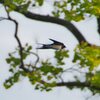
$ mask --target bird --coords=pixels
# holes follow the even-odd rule
[[[65,48],[66,46],[61,42],[57,41],[53,39],[48,39],[50,40],[54,43],[50,44],[42,44],[41,43],[42,47],[36,49],[48,49],[61,50]]]

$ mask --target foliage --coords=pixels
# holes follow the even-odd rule
[[[35,89],[40,89],[41,91],[45,90],[48,91],[52,89],[52,87],[54,87],[55,86],[58,79],[59,74],[63,72],[63,68],[56,65],[62,65],[62,63],[59,63],[59,53],[62,57],[61,60],[63,60],[63,59],[68,57],[68,51],[64,51],[60,50],[61,51],[56,51],[55,55],[55,57],[56,55],[55,60],[57,60],[56,64],[52,64],[54,63],[47,61],[49,60],[43,61],[42,61],[40,66],[37,66],[33,64],[29,63],[30,64],[25,63],[25,62],[24,60],[24,65],[23,67],[27,68],[28,72],[27,72],[19,67],[21,62],[20,63],[20,58],[19,58],[20,53],[19,48],[15,48],[17,49],[12,53],[10,53],[8,58],[6,60],[9,65],[10,63],[10,68],[9,70],[12,74],[12,76],[7,79],[4,83],[4,87],[7,89],[14,85],[14,84],[20,80],[20,76],[27,77],[33,86],[34,85],[35,85]],[[27,59],[28,57],[32,52],[31,53],[32,47],[27,44],[23,49],[23,60]],[[17,55],[18,57],[16,57]]]
[[[22,12],[27,12],[29,6],[31,2],[30,0],[29,1],[25,0],[4,0],[4,5],[8,7],[8,10],[9,12],[12,11],[19,9],[20,14]]]
[[[59,52],[61,51],[55,51],[55,57],[57,60],[58,65],[64,65],[65,63],[63,61],[64,58],[69,57],[68,52],[69,51],[66,51],[62,50],[64,51]]]
[[[44,2],[44,0],[35,0],[35,3],[38,3],[39,6],[42,6]]]
[[[100,65],[100,47],[94,46],[88,46],[88,44],[86,43],[82,43],[82,44],[77,46],[75,50],[75,55],[73,61],[74,62],[80,61],[79,62],[79,64],[83,67],[87,67],[88,65],[90,73],[92,71],[97,67]]]
[[[27,44],[24,48],[23,46],[22,55],[22,60],[20,57],[20,49],[21,48],[17,47],[14,52],[10,53],[9,52],[9,56],[6,60],[6,61],[10,66],[9,71],[11,72],[11,76],[4,82],[4,87],[7,89],[12,87],[13,85],[21,80],[21,77],[27,77],[36,90],[40,90],[42,91],[44,90],[49,91],[54,87],[56,87],[59,79],[61,80],[61,73],[62,75],[65,71],[62,67],[62,65],[65,65],[65,62],[66,58],[69,58],[68,50],[61,50],[55,51],[54,59],[57,61],[54,63],[53,63],[48,60],[40,62],[38,60],[38,56],[36,53],[32,52],[32,46],[30,46]],[[52,12],[55,17],[61,17],[61,15],[63,15],[65,19],[70,21],[72,20],[77,21],[84,20],[88,15],[88,17],[93,15],[97,17],[100,17],[100,0],[56,0],[54,3],[54,11]],[[91,46],[86,43],[81,43],[83,44],[80,44],[75,48],[74,53],[75,53],[73,61],[74,63],[78,63],[81,67],[81,69],[86,67],[90,70],[85,74],[86,76],[86,78],[85,83],[89,83],[90,86],[89,88],[94,93],[100,93],[100,90],[92,89],[90,87],[93,86],[99,88],[100,88],[100,70],[97,70],[100,65],[100,47],[96,46]],[[27,12],[31,4],[32,6],[33,1],[31,0],[0,0],[0,4],[1,3],[7,8],[8,12],[8,13],[12,11],[16,11],[20,13]],[[33,8],[37,6],[42,6],[46,0],[34,0]],[[36,63],[35,61],[31,63],[27,61],[31,54],[37,58]],[[24,62],[24,66],[20,67],[21,65],[21,60],[25,61]],[[79,79],[77,77],[76,82],[81,83]],[[71,86],[67,88],[73,89],[74,87],[75,86]],[[81,87],[84,88],[85,88],[85,86]],[[22,69],[25,68],[26,70]],[[38,64],[39,62],[39,66]]]
[[[59,79],[61,80],[59,76],[65,72],[62,66],[63,65],[65,65],[64,58],[66,60],[65,58],[69,58],[68,50],[61,50],[55,51],[55,55],[54,57],[56,61],[55,63],[49,61],[49,60],[44,61],[40,62],[42,63],[36,62],[39,63],[39,67],[38,64],[35,65],[31,63],[27,63],[29,62],[24,60],[28,58],[28,56],[30,56],[32,52],[32,46],[30,46],[27,44],[23,49],[23,53],[24,67],[27,68],[28,72],[27,72],[18,66],[20,66],[20,61],[19,54],[20,56],[19,49],[20,48],[16,48],[16,50],[12,53],[10,53],[8,58],[6,60],[9,65],[10,63],[10,68],[9,70],[12,74],[12,76],[7,79],[4,83],[4,87],[7,89],[11,87],[20,80],[21,80],[21,77],[27,77],[31,83],[33,85],[34,85],[36,90],[40,90],[42,91],[44,90],[49,91],[54,87],[56,87],[56,83],[57,85]],[[89,67],[89,71],[86,74],[86,82],[89,83],[94,86],[99,87],[100,87],[100,81],[99,83],[100,77],[100,72],[98,69],[96,72],[96,67],[97,69],[100,64],[100,47],[94,46],[90,46],[86,43],[83,43],[79,45],[78,44],[74,51],[75,53],[74,57],[73,62],[76,63],[80,64],[81,68]],[[93,93],[95,93],[100,92],[100,91],[96,91],[94,88]],[[80,82],[80,80],[78,78],[76,81]],[[70,86],[67,88],[74,88],[74,86],[70,87]],[[72,71],[74,71],[73,68]],[[33,55],[34,57],[34,52]],[[66,72],[67,74],[67,71]]]
[[[100,0],[58,0],[54,2],[54,8],[53,15],[56,17],[60,17],[62,14],[64,17],[64,19],[71,21],[71,20],[78,21],[83,20],[87,17],[89,17],[93,15],[97,16],[95,17],[100,17]],[[36,0],[39,4],[40,6],[43,5],[43,0]]]
[[[100,70],[98,69],[100,66],[100,47],[98,46],[93,46],[95,45],[89,46],[87,43],[83,43],[79,45],[75,48],[75,53],[74,57],[73,62],[76,63],[80,64],[81,68],[89,67],[88,68],[89,70],[86,74],[86,82],[90,83],[92,87],[93,86],[97,86],[99,89],[100,85],[100,80],[99,82],[100,78]],[[100,91],[93,89],[91,89],[93,93],[95,93],[99,92],[100,94]]]
[[[96,17],[100,17],[100,8],[99,10],[100,6],[100,0],[81,0],[83,1],[79,0],[62,0],[60,1],[55,1],[54,5],[56,10],[53,12],[54,15],[59,17],[62,13],[63,14],[65,19],[67,20],[71,20],[78,21],[86,19],[84,18],[88,16],[95,15]]]
[[[78,21],[83,20],[87,17],[89,17],[93,15],[97,17],[100,17],[100,0],[61,0],[57,1],[53,1],[55,2],[51,1],[54,3],[54,11],[51,13],[56,17],[61,17],[62,14],[64,17],[64,19],[71,21],[71,20]],[[9,7],[9,11],[14,11],[12,10],[21,9],[18,11],[22,13],[26,11],[27,12],[29,7],[31,3],[34,3],[33,6],[34,4],[33,8],[37,6],[42,6],[46,0],[34,0],[34,2],[31,0],[5,0],[4,3],[4,5]]]

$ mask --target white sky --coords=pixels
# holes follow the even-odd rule
[[[69,90],[64,87],[56,88],[52,91],[48,93],[45,92],[35,91],[33,87],[28,81],[28,79],[23,79],[12,87],[11,89],[7,90],[2,86],[3,81],[7,78],[8,78],[9,74],[8,69],[9,69],[9,65],[5,62],[5,59],[10,51],[11,53],[17,45],[17,43],[14,37],[13,38],[14,32],[14,25],[12,22],[8,21],[1,21],[0,24],[0,66],[1,66],[0,71],[0,100],[28,100],[32,99],[39,100],[68,100],[83,100],[91,94],[89,91],[85,92],[81,92],[80,90],[76,89],[72,90],[74,91]],[[50,43],[49,39],[47,38],[52,38],[57,40],[63,42],[70,51],[70,55],[71,55],[70,59],[72,59],[73,55],[73,50],[76,45],[78,43],[74,36],[65,28],[59,25],[37,21],[28,19],[24,17],[24,16],[14,12],[10,15],[14,18],[19,22],[19,35],[21,39],[23,44],[24,44],[27,42],[33,45],[34,50],[35,52],[36,45],[36,41],[38,41],[40,43]],[[100,38],[97,32],[97,26],[96,19],[92,17],[92,18],[76,23],[77,22],[73,22],[78,28],[90,43],[100,45]],[[40,50],[38,52],[41,58],[41,59],[52,58],[53,56],[53,50]],[[41,13],[45,14],[50,12],[47,11],[51,9],[49,5],[48,7],[47,5],[42,8]],[[0,16],[5,16],[5,14],[4,10],[0,5]],[[92,97],[91,100],[100,100],[100,97],[97,95],[96,97]],[[69,59],[67,62],[70,67],[72,64]],[[65,76],[63,77],[71,79],[71,74],[68,75],[70,76]],[[35,10],[38,11],[40,10]],[[45,11],[46,9],[46,13]]]

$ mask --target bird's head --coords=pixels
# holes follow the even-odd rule
[[[62,45],[62,49],[66,48],[66,46],[64,45]]]

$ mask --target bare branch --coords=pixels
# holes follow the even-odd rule
[[[28,54],[31,54],[36,56],[37,59],[36,60],[34,64],[28,64],[30,65],[26,64],[24,65],[28,66],[31,66],[32,70],[30,72],[34,71],[34,69],[37,69],[36,66],[39,61],[39,57],[38,54],[37,54],[33,52],[27,52],[29,53],[25,52]]]
[[[20,59],[21,63],[20,68],[27,72],[29,71],[24,67],[23,56],[23,48],[20,40],[18,36],[18,22],[10,17],[9,12],[8,13],[7,9],[5,5],[5,10],[7,13],[8,20],[12,21],[13,23],[14,21],[15,27],[15,31],[14,35],[18,43],[20,50]],[[6,17],[6,19],[7,19],[7,18]]]
[[[31,52],[29,53],[35,55],[37,59],[36,60],[34,66],[36,66],[39,61],[39,57],[38,54],[34,53],[35,52]]]
[[[20,68],[27,72],[33,72],[26,68],[25,67],[23,59],[23,48],[20,40],[18,36],[18,22],[10,17],[9,12],[7,10],[6,6],[4,6],[5,8],[6,13],[7,11],[7,16],[8,18],[1,17],[1,20],[9,20],[13,22],[14,22],[15,26],[15,34],[14,32],[15,40],[16,38],[20,51],[19,49],[20,53],[20,62],[21,60]],[[39,58],[38,54],[37,54],[33,52],[28,52],[31,54],[36,56],[37,57],[37,61],[36,59],[34,66],[36,66],[39,60]],[[31,65],[31,67],[32,67],[32,66]],[[34,69],[34,68],[33,67],[33,69]]]

